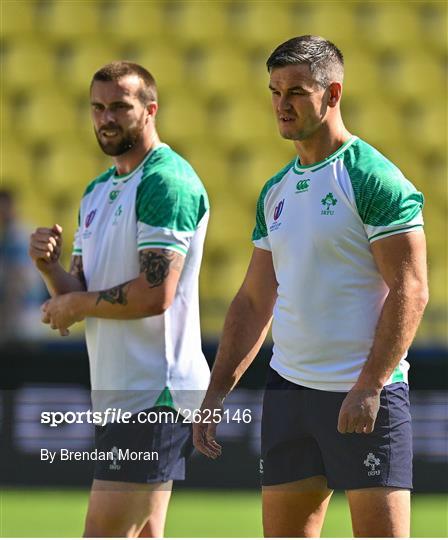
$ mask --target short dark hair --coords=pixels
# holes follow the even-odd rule
[[[128,75],[134,75],[138,76],[142,84],[139,90],[138,96],[141,102],[145,105],[152,101],[157,101],[157,87],[154,77],[145,68],[138,64],[126,61],[114,61],[104,66],[94,74],[91,82],[90,89],[92,88],[94,81],[102,81],[104,82],[117,81]]]
[[[326,89],[330,83],[334,81],[342,82],[344,71],[344,60],[342,52],[331,42],[319,36],[307,35],[292,38],[278,46],[272,53],[268,59],[266,64],[269,72],[274,68],[298,64],[305,64],[309,66],[311,73],[318,84]]]

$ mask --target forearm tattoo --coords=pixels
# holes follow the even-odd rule
[[[130,281],[119,285],[111,288],[107,290],[101,291],[98,294],[96,305],[98,305],[101,300],[114,304],[127,305],[127,295]]]
[[[154,288],[163,284],[169,273],[170,268],[180,271],[182,268],[182,257],[173,251],[163,249],[159,252],[147,250],[142,251],[139,253],[140,265],[140,270],[145,276],[150,288]]]
[[[69,273],[78,279],[84,288],[87,289],[83,268],[82,256],[76,255],[72,255]]]

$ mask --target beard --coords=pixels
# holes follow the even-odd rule
[[[105,154],[111,156],[119,156],[129,151],[142,139],[143,133],[143,127],[137,126],[128,130],[123,133],[122,127],[116,126],[107,126],[101,128],[101,131],[109,129],[118,130],[119,134],[114,140],[109,140],[102,138],[99,132],[95,129],[95,134],[99,145]]]

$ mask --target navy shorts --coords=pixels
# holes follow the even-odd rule
[[[95,447],[97,451],[106,453],[106,459],[96,459],[94,478],[100,480],[139,483],[152,483],[165,482],[169,480],[184,480],[186,463],[193,450],[192,437],[192,425],[188,423],[165,421],[158,423],[139,423],[135,414],[131,418],[129,423],[111,423],[95,427]],[[146,413],[150,412],[172,411],[176,415],[175,411],[167,407],[156,407],[142,411]]]
[[[300,386],[287,381],[270,367],[263,405],[262,430],[262,458],[260,465],[263,487],[291,482],[319,475],[326,476],[328,488],[346,490],[385,486],[408,489],[412,489],[412,437],[408,385],[402,382],[389,385],[383,388],[380,399],[380,408],[373,433],[367,434],[342,434],[337,431],[338,415],[346,393],[316,390]]]

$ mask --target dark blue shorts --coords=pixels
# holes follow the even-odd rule
[[[346,490],[385,486],[412,489],[412,438],[408,386],[404,383],[394,383],[383,388],[380,399],[380,408],[373,433],[367,434],[342,434],[337,431],[338,415],[346,393],[315,390],[290,383],[269,367],[268,380],[264,398],[262,424],[262,460],[260,464],[263,486],[286,483],[319,475],[326,476],[328,488]]]
[[[188,423],[166,421],[159,423],[138,423],[134,414],[129,423],[111,423],[95,427],[95,447],[98,452],[107,452],[106,459],[97,459],[95,466],[94,478],[100,480],[139,483],[152,483],[165,482],[169,480],[184,480],[186,463],[193,450],[192,437],[192,425]],[[166,407],[157,407],[143,411],[146,413],[150,411],[173,411]]]

